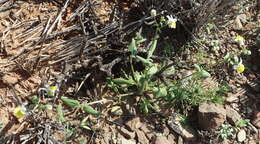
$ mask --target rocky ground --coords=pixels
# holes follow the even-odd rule
[[[240,143],[253,144],[260,143],[260,44],[260,29],[259,1],[250,0],[230,1],[195,1],[191,4],[187,1],[170,0],[169,3],[150,0],[138,1],[123,0],[31,0],[27,1],[17,0],[0,0],[0,125],[0,143],[68,143],[133,144],[137,143],[144,144],[192,144],[196,143],[207,144],[231,144]],[[191,99],[186,92],[187,101],[163,103],[161,99],[157,100],[153,94],[149,91],[142,93],[116,91],[108,82],[109,78],[117,78],[123,75],[122,68],[127,73],[131,66],[127,61],[130,54],[129,44],[136,33],[142,30],[142,35],[148,40],[154,40],[152,26],[159,20],[165,13],[176,16],[178,20],[175,29],[161,28],[159,41],[155,53],[151,58],[156,65],[174,63],[175,72],[168,77],[159,74],[160,79],[169,79],[174,83],[196,72],[195,64],[203,67],[211,76],[201,80],[203,95],[214,96],[219,95],[224,96],[223,103],[216,100]],[[139,107],[144,97],[152,101],[152,105],[159,104],[160,108],[150,108],[148,113],[144,113]],[[243,60],[245,68],[242,72],[237,72],[232,63],[236,57]],[[152,45],[147,42],[139,47],[137,54],[143,57],[147,57],[146,46]],[[133,68],[139,71],[143,70],[144,65],[136,62]],[[236,42],[236,36],[243,36],[243,44]],[[17,114],[16,109],[24,106],[25,110]],[[152,18],[151,9],[156,9],[157,14]],[[194,88],[184,86],[186,90]],[[85,109],[80,106],[92,106]]]

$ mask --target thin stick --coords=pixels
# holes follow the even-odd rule
[[[86,73],[84,80],[82,81],[74,95],[75,96],[79,91],[82,86],[86,80],[90,75],[89,72],[87,75]]]

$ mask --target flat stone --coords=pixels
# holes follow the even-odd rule
[[[242,119],[241,115],[235,110],[229,106],[227,106],[226,109],[226,115],[227,119],[230,124],[235,125],[236,122]]]
[[[237,135],[237,138],[238,142],[242,142],[246,140],[246,134],[245,130],[240,130]]]
[[[201,129],[206,130],[215,130],[219,128],[225,121],[226,119],[226,111],[223,106],[223,105],[211,103],[212,102],[204,102],[206,103],[202,103],[199,107],[198,114],[198,122]]]

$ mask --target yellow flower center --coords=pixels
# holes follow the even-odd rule
[[[235,40],[242,41],[245,39],[243,37],[238,35],[238,36],[235,37]]]
[[[47,95],[52,96],[54,96],[57,89],[57,87],[55,86],[50,86],[48,92],[47,90]]]
[[[168,24],[169,27],[172,28],[176,28],[176,21],[169,21]]]
[[[14,116],[19,119],[24,117],[26,115],[26,111],[25,108],[24,108],[20,106],[19,106],[15,108],[13,112]]]
[[[236,69],[237,72],[240,73],[244,72],[245,68],[246,67],[242,64],[241,64],[237,66]]]
[[[245,39],[241,36],[237,35],[239,36],[234,37],[234,41],[241,46],[243,46],[245,43]]]

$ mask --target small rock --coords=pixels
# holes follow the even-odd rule
[[[127,125],[129,129],[130,128],[132,131],[136,131],[134,130],[138,129],[143,125],[140,120],[140,117],[136,117],[126,122],[126,127]]]
[[[238,15],[234,21],[234,25],[233,28],[237,30],[239,30],[243,29],[243,23],[246,23],[247,19],[246,21],[247,17],[246,14],[242,14]]]
[[[18,82],[18,78],[14,76],[11,76],[7,74],[5,74],[2,78],[3,83],[13,85],[17,83]]]
[[[196,134],[195,130],[192,129],[192,128],[185,126],[183,126],[180,122],[180,118],[179,120],[178,116],[174,116],[174,118],[169,120],[167,121],[169,122],[167,122],[169,126],[171,129],[172,130],[183,137],[184,138],[189,141],[195,140],[196,138]]]
[[[175,144],[173,143],[172,143],[169,141],[168,140],[165,136],[157,136],[155,140],[154,144]]]
[[[226,118],[226,111],[223,107],[223,106],[219,104],[215,104],[210,102],[204,102],[206,103],[202,103],[199,107],[198,116],[198,121],[200,128],[204,129],[205,130],[215,130],[217,129],[225,122]]]
[[[133,132],[128,131],[128,130],[123,127],[118,127],[118,130],[122,136],[123,135],[125,138],[130,139],[131,139],[135,137],[135,133]]]
[[[139,144],[149,144],[149,141],[146,136],[144,132],[140,130],[136,130],[137,137]]]
[[[226,116],[229,123],[235,125],[236,122],[242,119],[240,114],[235,110],[229,106],[227,106],[226,109]]]
[[[238,142],[242,142],[246,140],[246,134],[245,130],[240,130],[237,135],[237,138]]]

